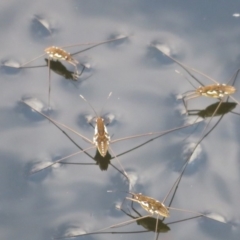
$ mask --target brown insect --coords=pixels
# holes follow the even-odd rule
[[[102,157],[105,157],[107,153],[109,147],[110,137],[107,131],[107,129],[104,123],[104,119],[103,119],[99,117],[96,119],[95,134],[93,138],[93,141],[95,144],[99,152]]]

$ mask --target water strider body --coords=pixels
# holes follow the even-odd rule
[[[212,98],[216,98],[221,99],[227,96],[229,96],[235,93],[236,92],[236,88],[234,86],[223,84],[213,84],[211,85],[201,86],[194,91],[190,92],[191,93],[187,96],[188,100],[192,98],[197,98],[195,97],[203,96]]]
[[[133,196],[130,198],[131,197],[126,197],[126,199],[139,203],[144,210],[145,208],[145,210],[153,215],[153,214],[157,214],[157,215],[165,217],[169,217],[169,211],[167,207],[162,203],[155,199],[144,195],[140,193],[129,193]]]
[[[107,129],[104,123],[104,119],[100,117],[99,117],[96,119],[95,132],[93,139],[93,144],[94,142],[99,152],[102,157],[105,157],[107,153],[109,148],[110,138],[109,133],[108,135]]]
[[[66,61],[71,64],[75,67],[75,73],[78,74],[77,65],[79,62],[72,57],[70,53],[67,52],[61,48],[54,46],[53,46],[46,48],[44,51],[48,54],[49,58],[49,60],[61,60]]]

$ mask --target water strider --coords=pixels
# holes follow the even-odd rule
[[[19,66],[13,66],[11,67],[20,69],[25,68],[32,68],[48,66],[48,73],[49,71],[48,77],[49,84],[48,89],[48,107],[50,107],[50,103],[51,83],[51,72],[50,70],[54,68],[54,66],[56,70],[56,65],[55,63],[53,67],[51,66],[52,62],[64,61],[74,66],[75,70],[71,75],[73,76],[69,77],[69,73],[67,74],[68,78],[66,79],[71,79],[75,81],[81,76],[87,66],[87,65],[79,63],[74,57],[75,56],[83,52],[91,49],[103,44],[121,40],[128,38],[128,36],[120,36],[115,38],[100,42],[96,42],[82,43],[65,46],[62,47],[54,46],[47,47],[44,51],[45,53],[34,58],[24,63]],[[39,66],[27,66],[31,63],[40,58],[45,56],[49,57],[46,59],[47,65]],[[93,45],[89,47],[71,54],[64,49],[74,47],[80,46],[83,46],[86,45]],[[79,73],[78,69],[78,65],[82,66],[81,72]],[[60,69],[63,70],[63,68]]]
[[[155,217],[151,216],[142,216],[134,207],[132,201],[131,205],[131,209],[136,213],[136,216],[135,216],[129,212],[129,213],[122,208],[120,208],[120,209],[124,214],[133,219],[132,222],[136,222],[137,224],[138,225],[144,228],[144,230],[124,231],[107,231],[101,230],[94,232],[84,233],[84,236],[91,235],[96,235],[115,234],[113,235],[119,234],[119,235],[142,234],[150,232],[156,232],[157,235],[169,232],[171,230],[170,226],[174,224],[183,222],[187,221],[201,217],[201,215],[199,215],[175,221],[165,223],[166,218],[162,219],[159,219]],[[77,234],[74,233],[70,233],[73,231],[69,230],[68,229],[68,233],[63,237],[57,237],[53,239],[61,239],[72,238],[70,237]],[[78,235],[79,237],[83,236],[83,233],[82,235]],[[116,226],[112,228],[116,228],[118,226]],[[118,227],[125,226],[123,225],[122,225]],[[125,225],[129,224],[131,223],[125,223],[127,224]]]
[[[151,45],[154,47],[162,53],[180,66],[194,79],[201,85],[197,88],[186,78],[189,82],[195,89],[187,92],[183,94],[183,99],[184,105],[187,111],[187,101],[198,97],[203,96],[212,98],[219,99],[219,107],[223,101],[225,97],[229,97],[238,104],[240,103],[232,96],[236,91],[236,88],[232,85],[229,84],[232,80],[234,85],[234,83],[238,74],[240,70],[240,69],[237,70],[231,78],[227,82],[227,84],[221,83],[212,78],[198,70],[188,66],[182,63],[171,56],[164,51],[162,50],[162,46],[160,45]],[[214,84],[206,85],[205,85],[190,72],[191,71],[201,75],[212,82]],[[218,108],[215,109],[216,113]]]
[[[51,46],[47,47],[44,51],[45,53],[38,56],[14,68],[29,68],[42,67],[38,65],[36,66],[28,66],[29,64],[42,57],[47,56],[49,60],[60,61],[65,61],[74,66],[75,68],[75,72],[78,73],[77,65],[79,65],[79,62],[72,56],[75,56],[83,52],[104,44],[128,38],[128,36],[122,36],[121,34],[121,36],[104,41],[99,42],[95,42],[83,43],[69,45],[60,47],[58,46]],[[72,53],[67,52],[65,49],[80,46],[85,46],[88,45],[93,45],[85,49]],[[48,65],[43,65],[46,66]]]
[[[94,157],[89,154],[88,152],[83,152],[88,156],[97,163],[93,164],[95,163],[90,163],[68,162],[61,162],[61,164],[78,165],[99,165],[99,168],[104,171],[108,169],[108,166],[109,164],[113,166],[114,168],[118,170],[111,162],[115,157],[110,155],[110,154],[107,150],[107,154],[103,157],[99,152],[97,148],[96,151],[96,153]],[[158,138],[159,138],[163,135],[161,135],[152,138],[125,151],[116,155],[116,157],[119,157],[126,154],[131,152],[146,145],[151,142]],[[51,123],[53,124],[72,142],[75,146],[81,150],[84,150],[67,132],[53,121],[52,122],[50,118]],[[38,166],[34,166],[34,167],[31,172],[36,172],[42,169],[42,167],[40,163]],[[94,127],[92,124],[90,125],[93,127]]]
[[[222,84],[216,81],[216,80],[201,72],[200,71],[188,66],[177,60],[168,54],[163,49],[163,45],[151,45],[155,48],[170,59],[176,63],[188,73],[192,78],[198,82],[201,86],[197,88],[186,78],[186,80],[196,89],[186,92],[183,96],[183,100],[186,111],[191,114],[191,110],[187,110],[187,101],[201,96],[217,99],[220,101],[216,103],[198,113],[205,117],[211,117],[202,131],[201,136],[199,142],[201,142],[204,137],[205,132],[210,124],[213,117],[220,114],[225,114],[229,111],[225,107],[234,108],[234,105],[239,105],[239,103],[232,95],[236,92],[236,88],[234,86],[236,80],[240,70],[239,68],[227,82],[227,84]],[[191,73],[191,71],[197,73],[214,83],[215,84],[205,85]],[[235,102],[233,103],[228,103],[229,98]],[[195,149],[199,145],[197,142]],[[221,106],[224,102],[224,106],[222,108]],[[178,70],[177,73],[181,73]],[[232,85],[229,83],[232,82]],[[211,132],[212,130],[208,131]]]
[[[81,151],[79,151],[63,158],[57,160],[57,161],[49,163],[49,164],[42,168],[32,172],[33,173],[40,171],[54,165],[54,164],[59,163],[71,157],[83,152],[86,152],[91,149],[96,148],[101,156],[103,157],[107,156],[108,149],[112,153],[113,157],[118,159],[116,154],[113,151],[110,146],[110,144],[112,144],[116,143],[120,141],[132,139],[147,136],[152,136],[156,135],[158,137],[165,135],[171,132],[185,128],[189,126],[192,126],[194,124],[189,124],[178,127],[162,132],[152,132],[130,136],[113,140],[111,140],[106,127],[104,119],[98,116],[96,112],[90,104],[91,108],[92,108],[96,115],[95,133],[93,137],[93,141],[84,136],[80,133],[64,124],[57,121],[49,117],[43,113],[38,110],[27,101],[21,101],[35,111],[37,112],[50,121],[55,124],[55,125],[68,130],[73,133],[81,137],[81,138],[92,145],[89,148],[85,149],[81,149]],[[86,100],[82,95],[81,97],[85,102]],[[148,142],[152,141],[152,139],[150,140],[146,142]],[[144,143],[140,145],[143,145],[147,143]],[[109,97],[111,94],[110,92]],[[135,147],[138,148],[139,146]],[[120,162],[119,163],[121,166]]]

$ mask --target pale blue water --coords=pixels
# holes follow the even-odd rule
[[[12,60],[23,63],[43,53],[45,48],[53,45],[62,46],[79,43],[104,41],[120,34],[130,36],[126,40],[100,46],[75,56],[78,61],[91,64],[91,68],[83,73],[80,81],[74,84],[52,72],[51,117],[75,129],[91,140],[94,133],[93,128],[86,123],[85,115],[94,115],[90,107],[79,97],[79,93],[89,100],[99,114],[109,92],[114,92],[100,114],[114,116],[113,122],[107,128],[113,140],[123,137],[153,131],[162,131],[183,125],[188,118],[180,113],[184,108],[181,101],[176,96],[194,88],[180,75],[175,73],[176,68],[186,76],[184,71],[149,44],[162,44],[168,47],[175,58],[209,75],[220,82],[225,82],[240,65],[239,45],[240,33],[239,27],[240,17],[232,15],[240,12],[238,1],[197,1],[126,1],[106,0],[70,1],[19,1],[13,0],[0,3],[1,21],[0,51],[2,63],[8,60]],[[107,171],[102,171],[96,165],[64,165],[28,176],[30,170],[36,162],[53,161],[79,150],[51,123],[21,103],[20,99],[37,98],[46,108],[48,95],[48,68],[22,69],[14,69],[2,66],[0,73],[1,88],[0,101],[0,126],[1,132],[0,157],[0,203],[0,221],[1,239],[10,240],[16,239],[33,240],[51,239],[69,233],[72,229],[90,232],[131,219],[115,208],[115,204],[120,204],[126,194],[119,192],[107,193],[107,190],[128,190],[126,179],[110,166]],[[204,213],[212,212],[224,217],[229,225],[201,218],[170,225],[171,231],[161,234],[159,239],[239,239],[240,232],[239,227],[240,216],[239,203],[240,196],[239,187],[239,124],[240,119],[237,115],[227,114],[213,132],[202,143],[199,157],[188,166],[171,206]],[[141,192],[162,201],[179,174],[179,170],[183,164],[187,143],[195,143],[199,138],[202,126],[192,136],[184,140],[193,130],[193,128],[171,134],[158,139],[136,150],[118,157],[124,168],[135,182],[132,191]],[[78,239],[154,239],[155,234],[151,232],[142,234],[95,235],[83,237]],[[117,155],[149,139],[147,137],[120,142],[112,145],[113,150]],[[198,98],[189,102],[188,107],[194,109],[207,106],[216,101]],[[190,217],[195,215],[182,212],[171,212],[171,218],[165,220],[166,223]],[[93,159],[83,153],[76,157],[70,158],[71,162],[94,163]],[[133,222],[130,226],[114,229],[112,231],[144,231],[145,229]],[[80,138],[71,134],[81,147],[85,148],[91,145]],[[31,64],[36,65],[44,65],[46,61],[42,58]],[[70,53],[78,51],[84,47],[67,48]],[[48,31],[38,20],[42,18],[49,27]],[[69,69],[74,70],[74,66],[63,64]],[[237,91],[234,97],[240,101],[240,96]],[[88,152],[94,157],[95,150]],[[113,164],[119,167],[118,162],[113,160]],[[205,84],[212,83],[202,78]],[[130,206],[126,200],[124,207]],[[141,215],[147,214],[141,209]],[[240,86],[237,80],[236,89]],[[238,106],[235,111],[240,112]]]

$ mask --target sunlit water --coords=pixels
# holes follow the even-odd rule
[[[79,81],[73,83],[52,72],[51,108],[50,117],[73,128],[91,140],[94,133],[93,129],[86,121],[86,116],[94,116],[93,110],[79,97],[81,93],[94,107],[99,115],[109,114],[113,120],[107,127],[112,140],[145,132],[162,131],[182,125],[188,121],[187,117],[181,114],[184,108],[181,100],[176,97],[193,88],[183,77],[175,72],[176,68],[186,77],[185,72],[150,44],[162,44],[172,56],[222,82],[226,82],[239,66],[239,33],[238,1],[212,1],[186,2],[167,1],[109,1],[105,0],[71,1],[14,1],[1,2],[1,29],[0,46],[2,63],[13,64],[20,64],[44,53],[45,48],[53,45],[62,46],[78,43],[103,41],[121,35],[127,35],[128,39],[100,46],[75,56],[77,60],[92,67],[84,72]],[[0,176],[1,199],[0,216],[1,239],[33,239],[40,240],[97,230],[131,219],[116,207],[120,205],[129,187],[126,178],[111,166],[105,171],[101,171],[98,165],[59,165],[29,176],[30,171],[39,163],[43,165],[78,151],[65,135],[50,122],[31,110],[20,101],[24,99],[35,99],[38,109],[46,109],[48,101],[48,67],[21,70],[2,66],[0,72],[1,80],[0,109],[1,147]],[[240,196],[239,187],[239,116],[228,113],[197,150],[181,181],[173,202],[172,206],[211,215],[228,224],[201,218],[168,225],[172,230],[161,234],[158,239],[239,239],[240,232],[239,227],[240,216],[239,203]],[[198,142],[204,123],[189,138],[183,140],[193,132],[194,128],[179,131],[155,140],[140,148],[118,157],[132,182],[132,191],[141,192],[162,201],[179,175],[180,170],[193,145]],[[154,239],[154,232],[142,233],[86,236],[84,239]],[[120,154],[151,138],[146,137],[116,143],[111,146],[115,154]],[[198,98],[189,102],[188,107],[192,109],[201,109],[216,101]],[[171,212],[171,217],[163,222],[168,223],[196,215],[180,212]],[[144,228],[134,223],[128,226],[109,230],[118,232],[125,231],[144,231]],[[68,160],[83,163],[96,163],[93,159],[83,153]],[[71,134],[82,148],[91,147],[89,143]],[[43,65],[47,62],[42,58],[31,64],[36,65]],[[127,212],[130,207],[130,201],[125,201],[123,207]],[[72,53],[84,47],[67,48]],[[110,92],[114,92],[100,112]],[[69,64],[64,65],[73,72],[75,68]],[[116,159],[111,162],[121,170]],[[240,101],[240,96],[237,91],[234,97]],[[205,84],[212,84],[208,80],[201,78]],[[88,152],[94,157],[96,150]],[[142,215],[147,214],[142,210],[138,209]],[[240,112],[239,106],[234,111]],[[240,86],[237,80],[236,89]]]

